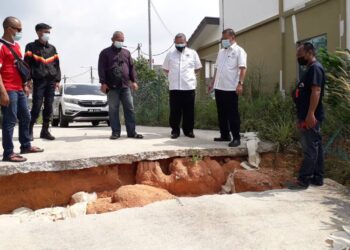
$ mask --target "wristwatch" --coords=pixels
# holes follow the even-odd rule
[[[239,81],[238,84],[243,85],[243,81]]]

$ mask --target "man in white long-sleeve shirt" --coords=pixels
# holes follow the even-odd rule
[[[181,33],[176,35],[175,40],[175,50],[169,52],[163,64],[163,69],[168,76],[170,93],[170,114],[169,121],[171,129],[171,138],[176,140],[180,135],[180,129],[181,117],[182,119],[182,128],[184,135],[191,138],[195,137],[193,132],[194,126],[194,116],[195,94],[196,84],[197,86],[196,74],[202,67],[199,57],[197,52],[187,47],[186,36]]]

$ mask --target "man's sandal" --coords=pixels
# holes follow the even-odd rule
[[[8,162],[16,162],[14,163],[24,162],[28,160],[24,157],[18,154],[12,153],[14,154],[12,154],[9,156],[3,158],[3,161]]]
[[[32,147],[25,149],[21,149],[21,154],[26,154],[35,153],[39,153],[44,152],[44,150],[40,148],[33,146]]]

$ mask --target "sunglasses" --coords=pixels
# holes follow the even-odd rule
[[[22,28],[12,27],[11,25],[11,28],[17,30],[15,31],[21,32],[22,30]]]

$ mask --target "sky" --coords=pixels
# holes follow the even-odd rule
[[[62,74],[72,78],[68,81],[77,82],[90,82],[89,66],[93,66],[95,82],[98,82],[97,67],[98,56],[101,50],[111,45],[111,37],[114,31],[119,30],[123,31],[125,35],[125,44],[132,53],[136,49],[138,43],[142,43],[142,51],[148,54],[148,23],[147,0],[19,0],[0,0],[0,15],[1,23],[6,16],[14,16],[22,20],[23,37],[19,42],[23,51],[26,44],[37,39],[34,26],[38,23],[43,22],[52,26],[50,41],[57,49],[60,56]],[[154,55],[167,49],[172,43],[175,35],[180,32],[185,33],[189,38],[204,17],[208,16],[219,17],[219,0],[151,0],[167,28],[163,26],[154,10],[152,8],[152,49]],[[162,64],[164,56],[155,57],[155,64]],[[137,56],[136,51],[133,56]]]

